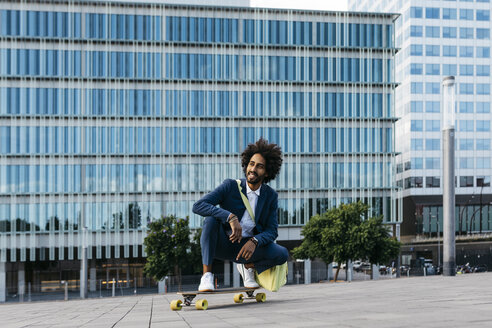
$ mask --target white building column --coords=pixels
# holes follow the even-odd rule
[[[24,301],[25,289],[25,266],[24,262],[18,262],[18,289],[19,301],[23,302]]]
[[[224,262],[224,285],[226,286],[230,286],[231,280],[230,270],[231,262],[227,260],[225,261]]]
[[[328,269],[327,276],[328,281],[330,281],[334,279],[333,266],[332,262],[331,261],[328,265]]]
[[[379,278],[379,265],[373,264],[372,265],[371,275],[373,280],[378,280]]]
[[[158,282],[158,294],[163,294],[167,292],[166,290],[167,276],[166,277],[159,281]]]
[[[239,288],[240,286],[240,275],[236,265],[234,264],[232,265],[233,269],[233,287],[235,288]]]
[[[304,259],[304,284],[311,284],[311,261],[310,259],[306,259],[305,261]]]
[[[97,274],[96,267],[96,261],[93,259],[91,259],[90,264],[91,262],[90,271],[90,279],[89,290],[92,292],[96,291],[96,276],[97,278],[96,272]]]
[[[6,302],[7,291],[6,286],[6,263],[4,262],[0,262],[0,303]]]
[[[353,263],[350,259],[347,264],[347,281],[350,282],[353,280]]]

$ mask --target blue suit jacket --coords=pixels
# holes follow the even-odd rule
[[[230,214],[233,213],[241,220],[246,209],[240,194],[236,180],[231,179],[227,179],[213,191],[203,197],[193,205],[193,212],[204,217],[211,216],[217,218],[225,225]],[[258,241],[259,246],[271,243],[278,237],[278,195],[272,188],[265,184],[262,184],[255,211],[255,221],[256,225],[254,233]],[[246,179],[241,179],[242,192],[246,195]],[[220,207],[215,206],[220,204]]]

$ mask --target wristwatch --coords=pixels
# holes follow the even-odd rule
[[[229,223],[232,221],[237,220],[238,220],[238,218],[235,214],[231,214],[233,215],[229,217],[226,222]]]
[[[256,245],[254,246],[258,246],[258,242],[257,238],[253,236],[250,240]]]

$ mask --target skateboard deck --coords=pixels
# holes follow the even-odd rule
[[[193,301],[197,295],[209,295],[220,294],[233,293],[235,294],[233,299],[235,303],[241,303],[244,301],[244,297],[243,293],[246,293],[248,299],[254,299],[258,302],[266,302],[266,293],[255,293],[259,288],[226,288],[208,292],[195,291],[177,292],[178,295],[182,296],[183,301],[179,300],[173,300],[170,305],[171,310],[176,311],[181,310],[183,304],[189,306],[193,304]],[[206,310],[208,307],[208,301],[205,299],[199,299],[194,303],[197,310]]]

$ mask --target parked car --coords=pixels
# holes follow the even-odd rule
[[[356,261],[354,261],[353,264],[353,270],[355,271],[359,271],[360,267],[362,264],[362,262],[358,260]]]
[[[359,269],[360,272],[366,272],[366,273],[370,271],[371,269],[371,264],[366,262],[362,262],[364,263],[361,263],[361,265]]]

